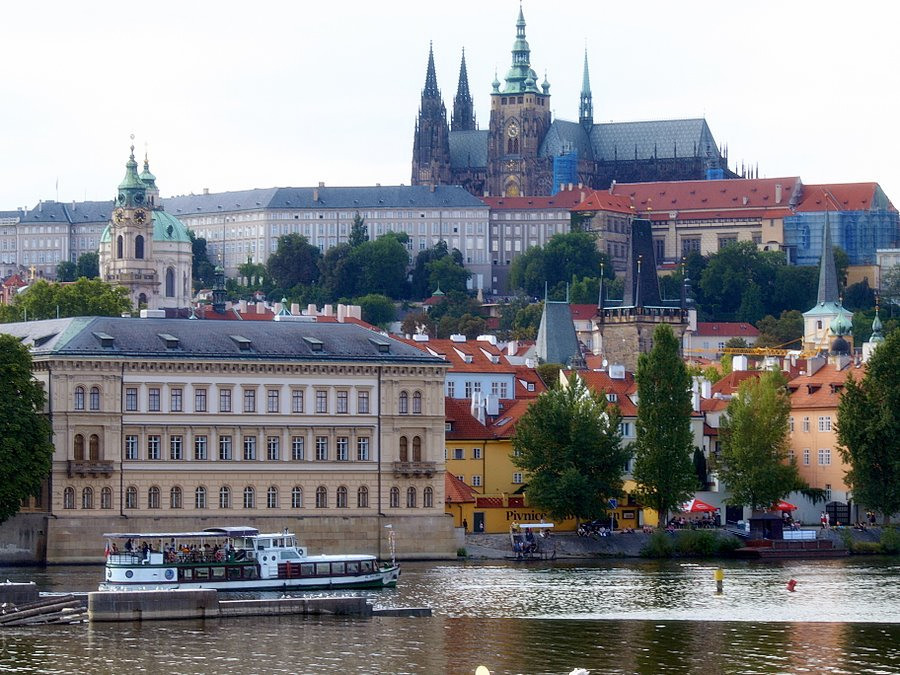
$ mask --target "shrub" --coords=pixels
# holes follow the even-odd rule
[[[853,542],[849,550],[854,554],[869,555],[879,554],[883,552],[882,547],[879,543],[876,542],[860,541],[858,542]]]
[[[457,556],[463,558],[467,557],[467,552],[466,548],[462,547],[461,547],[457,549]]]
[[[732,552],[743,546],[742,541],[736,537],[731,535],[719,535],[717,538],[717,554],[727,554]]]
[[[838,534],[842,542],[844,547],[851,551],[855,550],[854,549],[854,543],[852,535],[850,531],[845,529],[840,529],[842,530],[838,530]]]
[[[646,545],[641,549],[640,554],[642,557],[653,558],[667,558],[672,556],[674,550],[670,536],[663,532],[657,530],[649,539]]]
[[[676,550],[680,555],[691,556],[708,557],[713,555],[718,552],[718,538],[715,532],[707,530],[690,530],[679,533],[675,545]]]
[[[884,553],[893,554],[900,552],[900,534],[895,527],[887,527],[883,529],[880,539],[881,548]]]

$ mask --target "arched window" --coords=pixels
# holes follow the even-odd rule
[[[369,504],[369,496],[368,489],[365,485],[358,488],[357,497],[357,504],[358,508],[368,508]]]
[[[413,439],[413,462],[422,462],[421,440],[419,436],[415,436]]]
[[[82,491],[82,500],[81,509],[93,509],[93,489],[89,487],[85,487]]]
[[[119,235],[116,240],[116,255],[117,259],[123,258],[124,242],[123,236]]]
[[[89,457],[91,461],[100,461],[100,453],[99,436],[95,434],[91,434],[89,441]]]
[[[126,489],[125,498],[125,509],[136,509],[138,506],[138,494],[136,486],[130,486]]]
[[[100,388],[95,386],[90,388],[90,395],[89,402],[90,410],[95,411],[100,411]]]
[[[327,508],[327,489],[323,486],[319,486],[316,490],[316,508]]]
[[[165,283],[165,296],[170,298],[175,296],[175,276],[174,269],[170,267],[166,270]]]
[[[279,505],[278,494],[278,489],[274,486],[270,486],[267,491],[267,508],[272,509],[277,509]]]
[[[291,508],[295,509],[299,509],[303,507],[303,491],[301,487],[297,486],[292,488],[291,495]]]
[[[195,509],[207,509],[207,492],[205,487],[201,486],[195,489]]]
[[[408,414],[409,397],[407,391],[402,391],[399,396],[399,414]]]
[[[400,456],[400,462],[408,462],[408,441],[405,436],[401,436],[399,444]]]
[[[422,414],[422,395],[420,391],[416,391],[413,396],[413,403],[412,410],[413,414]]]
[[[390,491],[390,499],[389,503],[391,508],[399,508],[400,496],[400,491],[398,487],[392,487]]]
[[[135,239],[135,259],[144,259],[144,237],[141,235],[137,235]]]
[[[85,389],[81,386],[77,386],[74,392],[74,410],[85,410]]]
[[[219,509],[227,509],[231,508],[231,494],[230,489],[226,486],[222,486],[219,491]]]
[[[514,139],[510,138],[507,141],[507,154],[513,154],[513,140]]]
[[[68,487],[64,489],[63,498],[63,509],[75,509],[75,491],[73,487]]]
[[[417,495],[415,487],[409,487],[407,490],[406,504],[407,508],[416,508]]]
[[[101,509],[112,509],[112,491],[110,487],[103,487],[101,491],[100,506]]]
[[[433,488],[429,486],[423,489],[423,508],[432,508],[434,505]]]
[[[516,138],[513,143],[513,153],[518,155],[519,151],[519,140],[520,139]]]
[[[346,486],[339,486],[336,492],[336,504],[337,508],[348,508],[348,492]]]
[[[77,461],[82,461],[85,459],[84,446],[84,437],[80,434],[76,434],[74,438],[74,459]]]
[[[183,508],[182,489],[178,486],[173,486],[170,491],[170,509],[179,509]]]
[[[145,293],[140,293],[138,297],[138,308],[146,308],[147,304],[147,297]]]
[[[247,509],[251,509],[255,508],[255,491],[253,487],[248,486],[244,488],[243,493],[243,508]]]
[[[153,486],[148,489],[148,509],[160,509],[160,490],[158,486]]]

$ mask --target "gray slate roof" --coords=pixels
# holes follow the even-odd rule
[[[594,160],[594,154],[590,137],[580,123],[561,120],[555,120],[551,125],[542,143],[540,150],[541,156],[550,157],[559,156],[566,151],[576,150],[579,159]]]
[[[718,157],[718,149],[705,119],[667,120],[595,124],[591,132],[591,140],[595,158],[601,161],[612,161],[617,153],[620,160],[633,160],[636,146],[639,160],[654,157],[654,149],[658,158],[672,158],[676,152],[679,157],[693,157],[695,146],[700,157],[706,157],[708,149],[710,158]]]
[[[22,217],[20,223],[65,223],[69,224],[90,223],[108,223],[114,204],[113,200],[106,201],[92,201],[63,203],[54,201],[46,201],[41,203]]]
[[[578,365],[582,360],[580,346],[577,338],[569,304],[565,302],[552,301],[544,300],[543,311],[535,346],[537,356],[545,362]]]
[[[411,346],[355,324],[336,323],[200,321],[187,319],[146,319],[111,317],[77,317],[23,323],[1,324],[0,331],[17,337],[30,347],[33,357],[50,356],[134,358],[146,358],[154,360],[185,359],[315,361],[352,361],[438,365],[446,362]],[[173,336],[178,339],[178,348],[170,349],[161,334]],[[112,336],[111,346],[103,346],[102,336]],[[249,339],[250,350],[242,350],[240,343]],[[379,351],[379,343],[390,345],[387,353]],[[321,341],[322,351],[313,351],[313,344]]]
[[[487,162],[489,130],[467,130],[465,131],[451,131],[449,135],[450,161],[452,169],[483,169],[487,167]]]
[[[244,210],[277,209],[346,209],[350,210],[374,208],[443,208],[447,207],[486,208],[485,204],[459,186],[438,186],[433,191],[427,186],[375,186],[363,187],[277,188],[164,198],[163,203],[166,212],[176,216]]]

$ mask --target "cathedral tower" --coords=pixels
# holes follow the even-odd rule
[[[525,20],[521,6],[516,26],[516,37],[512,51],[512,64],[505,78],[505,86],[500,90],[500,82],[495,79],[491,96],[490,132],[488,146],[488,188],[491,194],[511,196],[550,194],[548,171],[542,169],[539,150],[551,122],[549,84],[546,80],[538,87],[537,76],[530,63],[530,50],[525,33]]]
[[[579,116],[579,122],[588,134],[593,126],[593,117],[592,96],[590,87],[588,63],[587,50],[585,50],[584,64],[583,69],[583,81],[580,95]]]
[[[178,219],[164,212],[159,202],[159,191],[145,157],[143,174],[138,175],[133,144],[123,180],[119,185],[110,221],[101,236],[99,255],[101,277],[104,281],[127,288],[134,308],[142,309],[186,308],[190,306],[192,291],[192,245],[186,228]]]
[[[470,131],[476,129],[474,104],[470,93],[465,58],[465,51],[463,50],[460,67],[458,87],[454,103],[451,121],[451,131]]]
[[[450,183],[450,165],[449,132],[446,110],[437,85],[432,46],[430,44],[425,86],[422,93],[419,113],[415,128],[411,184],[416,185],[436,185]]]

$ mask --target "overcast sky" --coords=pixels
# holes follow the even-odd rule
[[[429,40],[434,42],[438,81],[450,114],[463,47],[480,127],[486,128],[495,67],[501,80],[510,64],[518,0],[259,2],[73,2],[41,2],[5,2],[0,6],[2,103],[0,107],[0,210],[34,206],[40,199],[80,200],[111,199],[123,174],[132,132],[141,158],[146,144],[162,195],[280,186],[409,184],[413,126],[424,81]],[[551,106],[557,118],[577,120],[584,48],[588,51],[596,121],[624,121],[705,116],[719,145],[728,144],[731,165],[758,165],[760,177],[800,175],[805,183],[878,181],[896,204],[900,202],[900,78],[896,35],[900,6],[893,2],[698,1],[560,2],[524,0],[533,69],[551,82]]]

